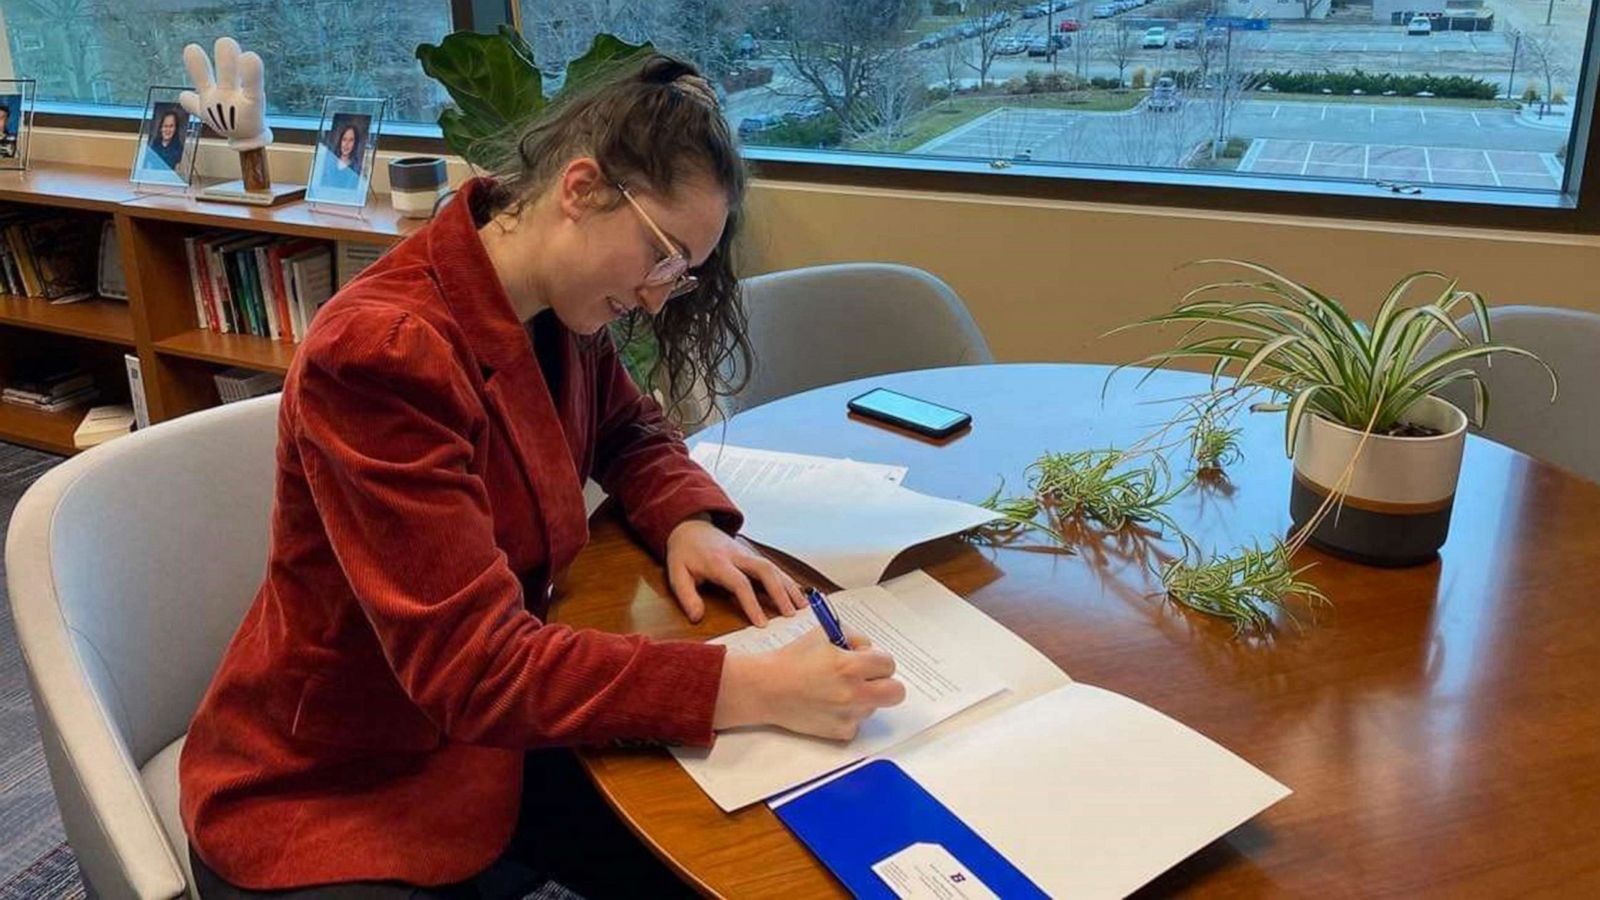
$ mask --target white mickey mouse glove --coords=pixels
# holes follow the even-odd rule
[[[242,152],[261,148],[273,143],[273,134],[265,122],[265,109],[263,64],[259,55],[253,51],[241,53],[240,45],[232,37],[221,37],[215,42],[216,74],[214,79],[210,60],[199,45],[190,43],[184,50],[185,65],[196,91],[183,91],[178,99],[185,109],[204,120],[219,134],[227,138],[230,149]]]

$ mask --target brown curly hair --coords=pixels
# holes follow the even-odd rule
[[[572,158],[591,155],[610,180],[644,187],[670,200],[676,186],[686,178],[705,175],[726,192],[728,219],[717,247],[695,272],[700,282],[695,291],[672,300],[653,318],[635,311],[623,325],[624,341],[633,338],[635,328],[650,327],[660,352],[654,376],[665,375],[669,406],[676,406],[703,384],[712,398],[732,395],[742,387],[752,367],[752,354],[732,249],[740,227],[747,174],[735,138],[708,83],[693,65],[666,55],[652,54],[580,89],[563,93],[538,119],[496,147],[495,181],[486,198],[490,213],[512,212],[544,190]],[[611,201],[613,207],[626,201],[619,195]]]

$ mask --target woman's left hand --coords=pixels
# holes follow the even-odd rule
[[[763,627],[768,619],[755,594],[754,583],[759,582],[771,606],[787,617],[807,604],[793,579],[743,541],[729,536],[704,517],[695,517],[684,521],[674,528],[667,541],[667,572],[671,588],[691,622],[699,622],[704,615],[705,603],[698,590],[698,585],[709,581],[731,592],[752,623]]]

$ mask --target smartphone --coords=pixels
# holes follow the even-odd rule
[[[972,419],[969,414],[887,389],[878,388],[849,400],[848,407],[854,413],[930,437],[939,438],[948,436],[970,425]]]

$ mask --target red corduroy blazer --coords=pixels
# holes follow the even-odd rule
[[[288,373],[280,412],[268,572],[192,723],[180,762],[181,816],[196,853],[238,887],[266,889],[355,880],[399,880],[428,886],[465,879],[488,865],[506,845],[518,815],[523,753],[527,748],[640,739],[707,745],[724,654],[722,647],[589,632],[542,623],[552,590],[588,538],[581,483],[591,473],[620,503],[637,535],[660,557],[672,527],[702,511],[728,530],[739,527],[738,510],[689,456],[653,400],[641,398],[607,340],[596,346],[561,329],[560,387],[552,397],[524,325],[514,314],[477,234],[468,201],[482,183],[472,182],[422,229],[352,282],[320,312]]]

